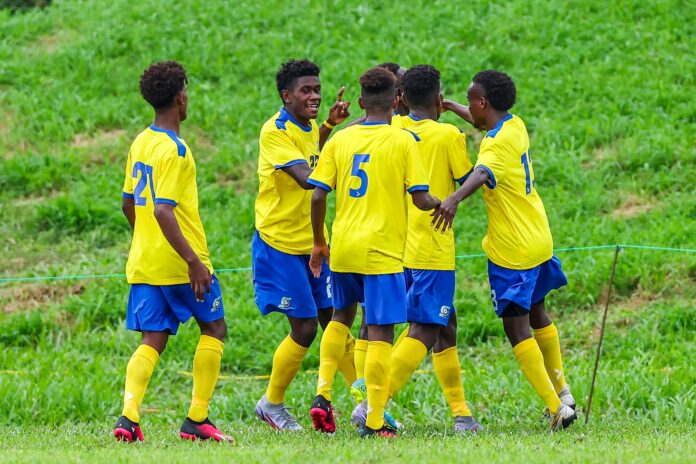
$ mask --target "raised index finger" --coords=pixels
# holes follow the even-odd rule
[[[342,86],[339,91],[337,97],[337,101],[342,101],[344,92],[345,92],[345,86]]]

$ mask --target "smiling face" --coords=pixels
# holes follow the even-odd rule
[[[316,119],[318,116],[318,112],[321,101],[321,88],[320,81],[318,76],[303,76],[296,79],[291,89],[282,91],[281,95],[286,109],[303,124],[307,124],[310,119]]]

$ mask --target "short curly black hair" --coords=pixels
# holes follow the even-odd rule
[[[291,90],[298,78],[306,76],[319,76],[320,72],[320,68],[312,61],[305,59],[299,60],[290,60],[283,63],[275,76],[276,80],[277,88],[279,95],[284,90]]]
[[[383,67],[378,66],[367,70],[360,78],[359,81],[361,88],[361,99],[366,109],[370,110],[383,111],[388,110],[392,106],[396,93],[396,83],[397,79],[394,73]]]
[[[417,107],[430,105],[437,99],[440,93],[440,73],[435,67],[425,64],[420,64],[412,67],[404,74],[401,85],[409,105]]]
[[[512,79],[506,74],[502,72],[494,70],[485,70],[476,74],[473,79],[473,83],[481,86],[485,90],[486,98],[494,109],[501,111],[507,111],[512,108],[516,100],[516,88]]]
[[[387,69],[393,73],[398,79],[398,73],[401,68],[401,67],[398,63],[392,62],[386,62],[381,64],[377,66]]]
[[[176,96],[182,91],[187,83],[187,79],[186,72],[183,66],[175,61],[162,61],[150,65],[143,73],[140,78],[140,90],[143,97],[155,110],[166,108],[172,105]]]

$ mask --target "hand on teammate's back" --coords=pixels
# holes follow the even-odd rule
[[[309,264],[310,269],[315,277],[318,278],[321,276],[322,264],[323,260],[326,259],[327,264],[330,264],[330,251],[328,246],[326,244],[322,245],[314,245],[311,255],[310,259]]]
[[[188,271],[191,287],[195,294],[196,300],[200,302],[204,301],[204,293],[210,293],[210,290],[212,282],[212,277],[207,267],[199,260],[189,265]]]
[[[345,86],[342,86],[338,93],[336,101],[329,109],[329,114],[328,119],[329,123],[333,125],[337,125],[343,122],[350,116],[349,107],[352,102],[343,102],[343,95],[345,91]]]
[[[431,215],[433,219],[431,223],[434,227],[436,231],[441,229],[441,233],[445,233],[449,228],[452,229],[453,219],[456,214],[459,202],[451,195],[443,201],[440,204]]]

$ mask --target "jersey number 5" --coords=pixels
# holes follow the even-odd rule
[[[368,180],[367,173],[361,168],[361,164],[369,162],[370,156],[369,154],[354,154],[351,175],[359,178],[360,184],[358,188],[349,190],[349,195],[355,198],[359,198],[364,196],[367,190],[368,184]]]
[[[144,206],[148,203],[145,197],[141,196],[143,191],[149,183],[151,196],[154,202],[155,195],[153,183],[153,167],[137,161],[134,165],[132,174],[133,178],[139,178],[134,190],[134,202],[135,206]],[[137,176],[139,172],[141,176]]]

